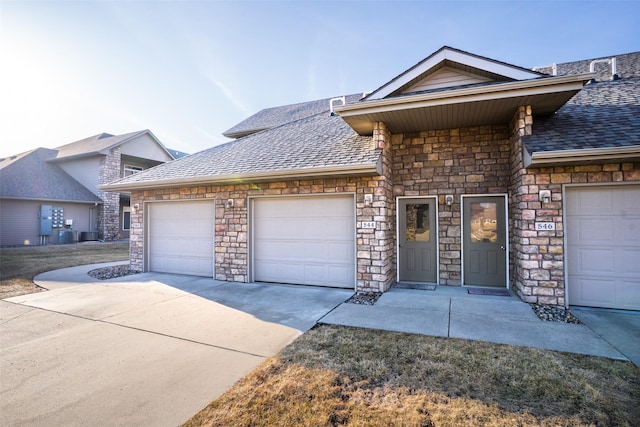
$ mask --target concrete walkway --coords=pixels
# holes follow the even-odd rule
[[[203,278],[146,273],[100,282],[89,277],[86,272],[99,266],[92,265],[55,271],[38,276],[34,281],[50,291],[0,300],[0,425],[64,426],[142,425],[175,426],[185,421],[230,387],[267,358],[272,356],[315,324],[318,319],[352,295],[351,291],[289,286],[228,283]]]
[[[185,421],[266,359],[279,351],[318,322],[525,346],[628,360],[640,365],[640,313],[588,310],[573,310],[585,325],[541,322],[529,306],[514,296],[504,297],[469,295],[466,288],[441,286],[434,290],[393,289],[382,295],[374,306],[344,303],[354,293],[348,290],[286,285],[229,283],[199,277],[146,273],[104,281],[94,280],[86,274],[92,269],[121,262],[56,270],[36,277],[35,281],[50,291],[0,300],[0,426],[25,425],[136,425],[175,426]]]
[[[440,286],[432,291],[394,288],[383,294],[373,306],[350,304],[342,304],[320,320],[320,323],[351,326],[423,334],[433,336],[476,340],[605,357],[622,360],[630,360],[640,367],[640,313],[617,314],[605,311],[611,320],[606,327],[599,323],[597,311],[588,311],[591,317],[587,318],[583,310],[572,311],[583,321],[583,325],[541,321],[529,306],[513,295],[507,297],[499,296],[469,295],[466,288]],[[623,325],[619,316],[624,316]]]

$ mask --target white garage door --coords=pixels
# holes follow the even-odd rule
[[[148,271],[213,277],[214,251],[214,201],[181,202],[149,203],[147,212],[148,230]]]
[[[355,224],[354,201],[352,196],[323,196],[315,197],[260,198],[253,200],[253,275],[255,281],[339,287],[353,289],[355,285]]]
[[[575,305],[636,310],[640,310],[640,186],[634,185],[603,187],[578,187],[568,188],[566,192],[567,202],[568,297],[570,304]]]

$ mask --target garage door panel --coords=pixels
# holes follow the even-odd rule
[[[214,253],[214,203],[210,201],[182,201],[178,202],[166,202],[150,203],[148,209],[148,270],[152,271],[179,274],[183,274],[213,277]]]
[[[640,249],[621,249],[620,252],[621,252],[620,261],[618,266],[619,270],[622,274],[629,274],[640,278]]]
[[[341,283],[345,283],[353,280],[353,268],[349,265],[331,265],[327,267],[327,280],[331,282]]]
[[[592,248],[579,248],[579,262],[578,266],[583,273],[612,273],[614,270],[614,250],[610,249]]]
[[[601,307],[640,310],[640,185],[620,185],[601,187],[576,187],[567,189],[566,196],[568,283],[569,304]]]
[[[611,242],[614,238],[614,229],[613,222],[610,218],[596,217],[592,217],[588,218],[577,218],[574,230],[578,233],[576,241],[580,244],[599,244]]]
[[[305,257],[304,256],[303,243],[295,241],[273,240],[266,241],[259,241],[256,245],[255,251],[257,255],[255,259],[262,261],[279,260],[284,262],[289,261],[294,261],[298,262]]]
[[[621,218],[617,228],[617,236],[619,240],[626,242],[637,242],[640,238],[640,215],[634,214],[636,215],[629,215],[625,217]]]
[[[313,242],[303,242],[304,248],[303,255],[304,259],[310,262],[317,262],[322,263],[329,258],[329,251],[326,243],[321,241],[317,241]]]
[[[615,303],[615,281],[611,280],[580,277],[581,278],[577,278],[579,286],[579,295],[581,300],[590,305],[601,303],[611,304]]]
[[[355,277],[355,219],[353,196],[311,197],[263,198],[254,200],[252,217],[253,231],[253,276],[256,281],[327,286],[353,288]]]
[[[353,256],[353,246],[352,242],[332,242],[327,245],[328,247],[328,252],[327,259],[333,262],[343,263],[346,265],[351,265]]]
[[[626,281],[622,280],[619,285],[620,290],[619,292],[623,295],[628,297],[622,301],[622,305],[620,308],[626,309],[637,310],[640,305],[640,292],[636,291],[640,288],[640,280],[634,280]]]

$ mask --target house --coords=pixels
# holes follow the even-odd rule
[[[185,154],[178,151],[166,149],[148,129],[122,135],[100,134],[52,149],[40,148],[0,160],[0,245],[22,245],[66,243],[79,240],[111,240],[129,237],[130,220],[129,193],[112,193],[99,190],[98,186],[174,159]]]
[[[398,283],[416,287],[422,284],[511,288],[526,302],[564,306],[576,305],[640,310],[640,127],[640,52],[527,69],[445,46],[372,92],[262,110],[224,133],[236,140],[102,186],[102,190],[130,192],[132,201],[130,261],[132,269],[207,276],[226,281],[282,283],[342,287],[362,292],[383,292]]]

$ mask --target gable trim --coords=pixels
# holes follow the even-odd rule
[[[546,75],[537,72],[466,52],[445,46],[411,68],[374,91],[364,98],[366,100],[378,100],[386,97],[416,79],[429,70],[445,60],[458,63],[499,75],[515,80],[525,80],[542,77]]]

